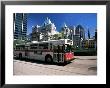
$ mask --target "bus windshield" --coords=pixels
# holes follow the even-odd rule
[[[65,52],[71,52],[72,50],[71,45],[66,44],[65,47]]]

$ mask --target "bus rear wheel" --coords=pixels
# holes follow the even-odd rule
[[[22,59],[22,53],[19,53],[19,59]]]
[[[51,56],[47,56],[46,55],[45,60],[47,63],[52,63],[53,61]]]

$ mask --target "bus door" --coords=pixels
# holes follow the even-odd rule
[[[54,47],[54,51],[53,55],[54,53],[53,57],[55,62],[64,62],[64,58],[63,55],[64,57],[63,52],[63,45],[57,45],[55,46]]]
[[[26,46],[25,49],[25,57],[28,58],[29,58],[29,53],[28,48],[30,47]]]
[[[59,46],[55,45],[53,47],[53,58],[54,62],[58,62],[57,54],[59,53],[57,53],[58,47]]]
[[[64,45],[58,45],[58,58],[59,60],[58,61],[62,63],[63,61],[64,63]]]

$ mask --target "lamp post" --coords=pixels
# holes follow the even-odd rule
[[[80,49],[82,49],[82,44],[83,38],[81,38],[80,43]]]

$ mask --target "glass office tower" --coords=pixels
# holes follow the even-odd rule
[[[13,16],[13,23],[14,35],[14,39],[26,40],[24,39],[26,39],[27,29],[27,14],[23,13],[14,13]]]

